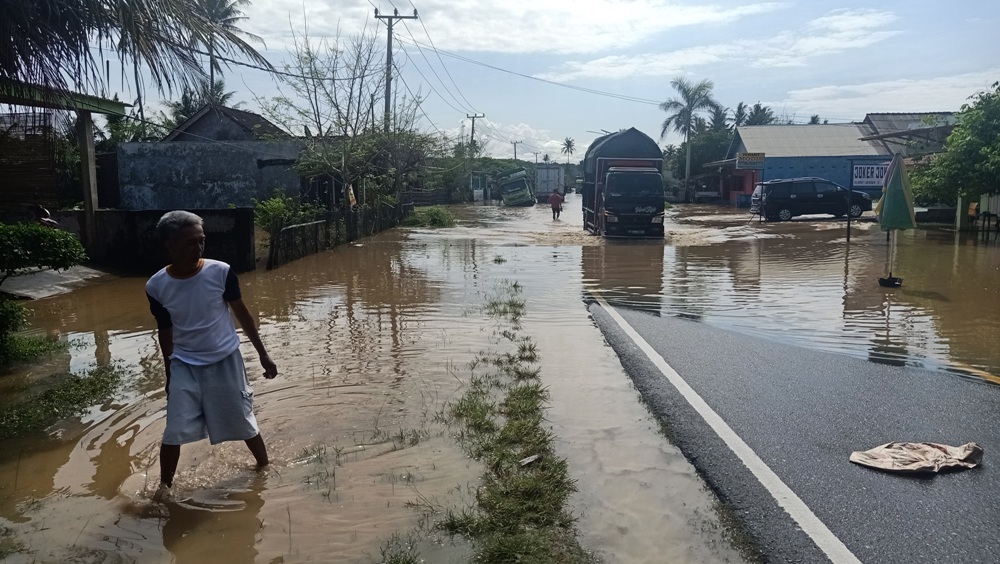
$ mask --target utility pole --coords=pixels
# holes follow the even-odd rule
[[[523,139],[522,141],[510,141],[510,143],[514,145],[514,159],[516,162],[517,158],[517,144],[522,143],[523,143]]]
[[[473,154],[475,151],[475,146],[476,142],[475,137],[475,120],[478,118],[484,118],[486,114],[474,114],[470,116],[468,113],[466,117],[471,119],[472,123],[470,141],[470,147]]]
[[[542,153],[539,151],[535,151],[537,152],[533,152],[533,153],[535,157],[535,163],[537,166],[538,162],[538,155]]]
[[[384,127],[385,132],[388,133],[390,126],[390,107],[392,76],[391,72],[392,66],[392,54],[393,24],[396,19],[417,19],[418,15],[415,8],[412,16],[400,16],[397,9],[393,10],[393,15],[380,15],[378,8],[375,8],[375,17],[378,19],[386,19],[388,23],[386,65],[385,105],[384,112],[384,118],[385,122]]]

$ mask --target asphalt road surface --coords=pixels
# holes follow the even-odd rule
[[[679,446],[756,541],[769,562],[856,562],[875,563],[1000,562],[1000,464],[994,463],[1000,444],[1000,386],[954,375],[908,367],[890,366],[765,340],[674,317],[663,317],[596,302],[588,307],[654,414],[660,419],[672,441]],[[921,477],[888,473],[856,465],[847,460],[852,452],[895,441],[934,442],[957,445],[975,440],[985,451],[983,464],[974,469]]]

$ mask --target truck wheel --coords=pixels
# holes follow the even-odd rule
[[[778,218],[782,221],[789,221],[793,216],[792,211],[787,208],[781,208],[778,212]]]
[[[861,216],[863,212],[862,207],[858,204],[852,204],[849,210],[851,218],[857,218]]]

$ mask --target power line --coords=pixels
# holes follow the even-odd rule
[[[465,97],[451,75],[448,69],[436,48],[432,39],[429,34],[429,32],[423,22],[423,20],[419,20],[422,27],[432,47],[433,51],[436,55],[442,67],[456,89],[465,101],[470,107],[473,107],[472,103]],[[411,0],[411,5],[416,9]]]
[[[425,48],[430,49],[440,54],[476,65],[523,78],[577,91],[634,102],[658,106],[662,102],[642,98],[571,85],[520,73],[485,63],[446,51],[423,45]],[[416,40],[411,42],[419,44]]]
[[[415,63],[414,63],[413,67],[416,71],[427,84],[429,89],[433,92],[447,105],[457,113],[463,113],[463,111],[452,104],[437,91]],[[407,61],[412,60],[405,48],[400,47],[403,53],[407,55]],[[396,70],[399,70],[398,65]]]
[[[403,84],[406,90],[417,105],[417,107],[433,128],[442,136],[446,136],[446,134],[440,130],[426,113],[422,106],[422,103],[412,91],[406,82],[401,72],[398,72],[397,75],[399,79]]]
[[[428,58],[424,53],[422,48],[418,44],[414,43],[417,47],[420,54],[427,64],[432,73],[445,90],[459,105],[463,107],[465,111],[476,111],[469,105],[463,105],[448,87],[440,77]],[[412,33],[404,21],[404,27],[412,40],[416,41]]]

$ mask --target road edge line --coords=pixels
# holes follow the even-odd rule
[[[705,401],[625,319],[600,296],[595,296],[595,300],[667,379],[768,491],[777,502],[834,564],[852,564],[861,562],[843,543],[776,474],[756,453]]]

